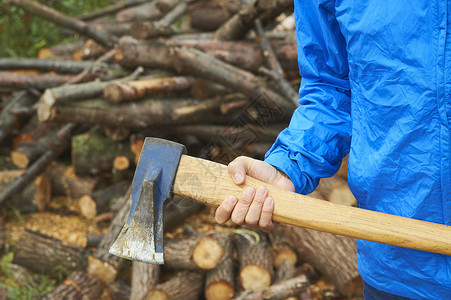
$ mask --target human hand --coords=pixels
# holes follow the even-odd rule
[[[238,199],[232,195],[223,201],[216,211],[215,218],[218,223],[223,224],[231,219],[233,223],[240,225],[244,224],[254,229],[260,229],[266,231],[270,231],[274,226],[272,219],[274,208],[274,202],[272,198],[268,196],[268,191],[263,185],[256,189],[249,187],[245,189]],[[244,184],[246,175],[248,175],[262,181],[289,191],[295,192],[295,187],[289,177],[266,162],[248,157],[240,156],[228,164],[228,173],[238,185]]]

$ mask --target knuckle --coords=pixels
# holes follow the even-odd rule
[[[239,217],[232,215],[231,220],[234,224],[241,225],[245,224],[244,223],[243,219]]]

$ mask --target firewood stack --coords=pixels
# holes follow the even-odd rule
[[[292,0],[188,0],[120,1],[108,8],[76,18],[67,16],[31,0],[4,0],[10,4],[62,26],[62,32],[83,36],[80,40],[41,50],[37,59],[0,59],[0,203],[4,217],[0,218],[0,251],[5,251],[5,227],[11,214],[29,214],[47,212],[54,214],[77,214],[83,221],[104,224],[105,230],[101,235],[88,234],[84,248],[30,229],[25,230],[16,244],[12,263],[26,273],[43,272],[50,274],[58,267],[65,269],[67,277],[43,299],[223,299],[347,299],[361,293],[361,282],[355,263],[355,243],[352,239],[281,225],[269,234],[231,225],[217,226],[211,219],[212,211],[187,199],[177,198],[167,206],[165,213],[166,242],[165,247],[166,264],[162,267],[135,262],[131,264],[107,252],[125,222],[130,208],[130,185],[145,136],[165,138],[185,144],[190,154],[226,164],[240,154],[262,159],[279,132],[286,126],[297,104],[297,89],[301,80],[298,72]],[[346,181],[347,161],[339,171],[333,178],[323,180],[312,196],[347,205],[356,205]],[[199,212],[210,216],[206,229],[180,231],[182,221]],[[76,210],[63,209],[53,201],[62,197],[78,204]],[[326,279],[330,288],[319,288],[315,283]]]

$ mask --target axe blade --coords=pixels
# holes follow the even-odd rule
[[[156,138],[146,138],[141,153],[132,183],[132,204],[127,222],[118,237],[109,250],[111,254],[132,260],[149,263],[160,264],[164,264],[163,249],[163,239],[164,235],[163,224],[163,212],[166,201],[171,195],[172,187],[181,156],[186,153],[186,148],[180,144]]]

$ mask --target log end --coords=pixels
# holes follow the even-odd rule
[[[205,292],[205,298],[208,300],[229,300],[233,299],[234,293],[234,289],[232,285],[228,282],[224,280],[219,280],[214,282],[213,282],[206,287]]]
[[[92,219],[91,220],[95,218],[97,214],[97,205],[94,199],[89,195],[84,195],[79,199],[79,203],[80,211],[81,215],[88,219]]]
[[[193,251],[192,259],[195,264],[200,268],[204,270],[210,270],[215,268],[220,262],[224,253],[224,251],[219,243],[213,238],[207,236],[200,239]]]
[[[122,171],[128,169],[130,166],[130,161],[126,156],[120,155],[121,156],[116,156],[113,161],[113,168],[117,170]]]
[[[268,270],[260,266],[256,265],[247,265],[241,270],[240,275],[240,279],[242,287],[246,290],[257,291],[261,290],[271,285],[271,275]]]
[[[27,156],[27,155],[21,152],[17,151],[13,151],[12,153],[11,151],[11,157],[12,163],[16,166],[21,169],[23,169],[27,168],[30,163],[30,161]]]
[[[274,252],[274,267],[276,268],[283,263],[289,263],[293,265],[296,265],[297,261],[297,255],[295,251],[288,247],[285,247]]]
[[[121,88],[115,83],[111,83],[104,87],[103,93],[105,98],[114,103],[117,103],[121,101],[123,97],[123,94]]]
[[[92,276],[103,282],[103,283],[107,285],[112,283],[116,278],[117,274],[117,269],[108,263],[97,258],[92,256],[88,256],[88,262],[87,273]]]
[[[143,299],[144,300],[168,300],[170,299],[169,294],[168,296],[166,292],[159,290],[150,290]]]

